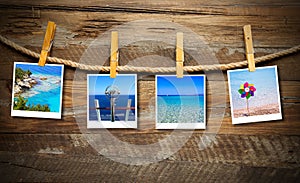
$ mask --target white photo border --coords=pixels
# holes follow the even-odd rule
[[[32,65],[36,66],[39,64],[37,63],[19,62],[14,62],[13,75],[12,95],[11,114],[12,117],[25,117],[42,118],[57,119],[61,119],[62,115],[62,103],[63,91],[64,65],[62,64],[45,64],[45,66],[54,66],[58,67],[57,66],[61,67],[61,72],[60,81],[61,79],[60,86],[61,87],[60,94],[60,103],[59,112],[49,112],[33,111],[15,110],[13,108],[14,102],[14,91],[15,75],[16,65],[19,64],[28,65]]]
[[[113,122],[109,121],[101,121],[101,122],[93,120],[89,120],[89,77],[91,76],[110,77],[110,75],[108,74],[87,74],[87,129],[91,129],[112,128],[131,128],[135,129],[138,128],[138,122],[137,115],[138,111],[137,102],[137,74],[117,74],[116,79],[117,77],[128,76],[134,76],[135,80],[135,121],[126,121],[128,122],[122,121],[117,121]]]
[[[256,67],[256,70],[261,70],[270,68],[274,68],[275,70],[277,90],[278,95],[277,98],[278,103],[279,107],[279,113],[273,114],[259,115],[255,116],[241,117],[236,118],[234,117],[233,108],[233,101],[231,93],[231,86],[230,73],[235,72],[245,71],[249,69],[248,68],[244,69],[229,70],[227,71],[228,83],[229,90],[230,102],[231,112],[232,124],[239,124],[252,123],[277,120],[282,120],[282,114],[280,96],[279,83],[278,76],[278,72],[276,64],[275,66],[268,66],[260,67]]]
[[[158,97],[157,92],[158,88],[157,83],[157,77],[166,76],[171,76],[178,77],[175,75],[155,75],[155,111],[156,115],[155,120],[156,126],[155,124],[156,129],[176,129],[185,130],[202,129],[206,129],[206,76],[202,74],[198,74],[200,75],[183,75],[183,77],[188,77],[199,76],[203,77],[204,81],[203,83],[204,91],[203,95],[204,99],[204,122],[194,123],[159,123],[158,120],[158,107],[157,103]]]

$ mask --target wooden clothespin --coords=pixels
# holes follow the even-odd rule
[[[255,70],[254,52],[253,45],[251,29],[251,25],[245,25],[243,28],[244,32],[244,36],[246,51],[246,55],[248,62],[248,68],[250,72],[254,72]]]
[[[118,32],[116,31],[112,31],[111,36],[111,48],[110,65],[110,76],[111,78],[115,78],[117,73],[116,69],[118,65],[118,53],[119,55],[118,48]]]
[[[49,21],[47,27],[43,44],[42,49],[40,56],[40,58],[38,64],[40,66],[44,66],[46,62],[46,60],[50,53],[51,48],[53,44],[53,41],[56,28],[56,24],[53,22]]]
[[[183,42],[183,34],[182,32],[178,32],[176,38],[176,72],[177,78],[183,78],[183,65],[184,59]]]

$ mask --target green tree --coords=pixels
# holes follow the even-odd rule
[[[29,77],[32,73],[30,70],[27,70],[26,73]]]
[[[25,74],[26,75],[29,76],[33,73],[29,70],[25,71],[20,68],[16,68],[15,71],[15,80],[20,79],[20,80],[24,79]]]
[[[23,97],[19,96],[17,100],[14,102],[14,106],[13,109],[16,110],[27,110],[30,108],[25,104],[29,101]]]
[[[19,96],[14,103],[13,109],[16,110],[20,110],[35,111],[50,112],[50,109],[48,105],[42,105],[41,104],[33,105],[35,104],[27,105],[28,99],[23,98],[25,97]]]
[[[23,79],[23,70],[20,68],[16,68],[15,71],[15,80],[18,79]]]

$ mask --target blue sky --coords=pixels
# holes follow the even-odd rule
[[[16,64],[16,68],[21,68],[21,69],[26,71],[29,70],[34,74],[39,74],[50,75],[61,76],[62,72],[62,66],[52,65],[51,64],[43,66],[38,66],[36,62],[36,64],[30,63],[31,64],[25,63],[23,64]]]
[[[182,78],[178,78],[175,76],[157,76],[157,95],[200,95],[204,94],[204,76],[194,76],[188,75],[190,76],[185,76]]]
[[[110,85],[114,85],[118,87],[120,91],[121,95],[134,95],[135,93],[135,76],[133,75],[126,75],[128,76],[122,75],[117,75],[117,77],[115,78],[110,78],[110,76],[108,75],[97,75],[99,76],[91,75],[93,76],[88,76],[89,78],[89,95],[104,95],[106,87]]]
[[[266,88],[277,88],[277,84],[275,67],[262,67],[260,68],[256,68],[256,72],[249,72],[248,69],[241,70],[237,70],[234,72],[230,72],[229,76],[230,78],[231,83],[230,83],[232,91],[233,90],[238,90],[241,84],[243,84],[246,82],[253,84],[259,90]]]

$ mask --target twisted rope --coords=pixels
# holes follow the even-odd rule
[[[218,70],[227,70],[247,66],[249,61],[245,60],[243,61],[226,64],[201,65],[193,66],[184,66],[183,70],[187,72],[205,71]],[[78,63],[71,60],[68,60],[55,57],[47,57],[47,61],[55,63],[59,63],[84,70],[97,71],[104,71],[108,72],[111,68],[108,66],[90,65]],[[116,71],[135,72],[158,73],[167,73],[176,72],[176,67],[147,67],[125,66],[118,66]],[[259,57],[254,59],[255,63],[258,63],[267,61],[284,56],[300,51],[300,45],[275,53]],[[6,45],[29,56],[39,59],[40,54],[32,51],[21,46],[15,43],[0,35],[0,41]]]

